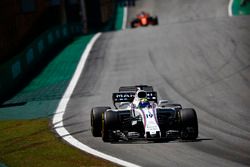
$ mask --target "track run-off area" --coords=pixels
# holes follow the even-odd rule
[[[66,94],[62,100],[64,113],[61,117],[63,126],[66,131],[64,135],[74,139],[78,143],[115,159],[115,163],[127,166],[133,165],[144,166],[250,166],[250,130],[249,126],[250,120],[250,105],[249,101],[250,95],[250,71],[249,67],[250,61],[250,20],[249,16],[233,17],[228,17],[228,0],[201,1],[195,0],[184,1],[180,0],[167,0],[148,1],[138,0],[135,7],[128,8],[127,27],[136,14],[143,10],[159,17],[159,26],[134,29],[127,29],[120,31],[104,33],[96,38],[92,48],[89,52],[83,71],[79,72],[79,77],[70,89],[73,94]],[[171,102],[179,103],[186,107],[192,107],[197,110],[199,125],[199,139],[194,142],[183,142],[179,141],[162,143],[146,143],[142,142],[126,143],[105,143],[99,138],[92,137],[90,130],[90,109],[95,106],[112,106],[111,93],[117,91],[120,86],[146,84],[154,86],[160,97]],[[62,110],[59,106],[58,113]]]

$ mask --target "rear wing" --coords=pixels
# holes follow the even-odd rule
[[[152,86],[144,85],[138,85],[134,86],[123,86],[119,88],[119,92],[135,92],[139,89],[138,88],[147,92],[153,92],[153,87]]]
[[[113,93],[112,97],[113,101],[114,104],[120,102],[131,102],[133,101],[135,96],[135,92],[121,92],[117,93]],[[147,93],[147,98],[149,101],[153,101],[157,103],[157,92],[153,91],[149,92],[145,92]]]

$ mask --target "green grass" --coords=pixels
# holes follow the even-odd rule
[[[10,167],[25,167],[29,166],[36,167],[74,167],[97,166],[118,166],[106,161],[98,158],[83,152],[64,143],[51,132],[49,128],[49,123],[47,119],[38,119],[36,120],[7,121],[0,121],[0,161]]]

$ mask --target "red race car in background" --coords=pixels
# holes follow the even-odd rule
[[[156,16],[154,17],[150,16],[150,14],[143,11],[139,14],[138,14],[134,20],[132,20],[131,25],[132,28],[135,28],[143,26],[144,27],[150,25],[158,25],[158,17]]]

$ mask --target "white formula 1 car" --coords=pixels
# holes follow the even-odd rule
[[[117,93],[113,93],[113,102],[116,109],[112,109],[109,107],[94,107],[91,111],[91,129],[93,137],[102,137],[104,142],[116,142],[120,140],[145,139],[150,141],[161,140],[173,140],[179,138],[185,140],[195,140],[198,136],[198,122],[195,110],[191,108],[184,108],[184,110],[180,104],[172,104],[165,100],[160,100],[158,103],[157,96],[157,92],[153,91],[153,87],[145,85],[139,85],[133,86],[120,87],[119,92]]]

